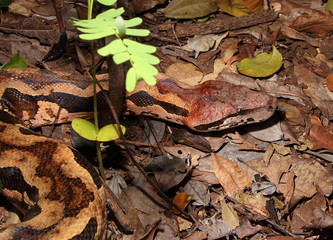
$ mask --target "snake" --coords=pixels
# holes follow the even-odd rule
[[[1,192],[21,213],[23,222],[0,228],[0,239],[105,239],[107,226],[105,189],[97,172],[87,159],[74,149],[57,140],[40,135],[31,129],[41,126],[66,122],[79,117],[91,117],[93,89],[91,78],[87,76],[30,68],[25,69],[0,69],[0,180],[3,186]],[[139,81],[135,90],[126,94],[126,112],[131,114],[146,115],[186,126],[191,130],[202,132],[217,131],[266,120],[274,114],[276,107],[276,98],[264,93],[251,90],[246,87],[220,81],[208,81],[192,87],[160,73],[156,76],[157,84],[148,86],[144,81]],[[108,82],[106,76],[100,76],[100,83],[106,90]],[[102,95],[102,90],[98,89],[97,96]]]

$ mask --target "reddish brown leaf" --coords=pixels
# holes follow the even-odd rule
[[[251,180],[244,170],[236,163],[216,154],[212,154],[212,161],[214,169],[215,174],[219,181],[221,185],[222,185],[228,196],[233,197],[234,193],[238,191],[241,191],[246,188],[251,186],[252,182]]]
[[[332,152],[333,152],[333,133],[331,128],[326,126],[321,126],[313,125],[310,130],[310,134],[308,138],[313,144],[313,146],[311,150],[326,149]]]

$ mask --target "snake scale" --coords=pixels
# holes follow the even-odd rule
[[[3,185],[3,193],[23,215],[23,222],[0,229],[0,239],[105,239],[106,225],[105,193],[102,183],[97,173],[90,163],[75,150],[58,141],[39,135],[28,128],[69,121],[74,118],[87,116],[91,113],[92,85],[89,77],[58,72],[53,72],[36,69],[9,69],[0,71],[0,180]],[[191,87],[167,77],[164,73],[156,76],[157,82],[156,86],[149,86],[140,80],[136,89],[127,95],[127,111],[137,114],[143,114],[186,125],[193,130],[206,132],[226,129],[240,125],[263,121],[272,116],[276,108],[276,99],[264,93],[252,91],[247,88],[220,81],[209,81],[195,87]],[[108,82],[102,79],[101,84],[106,88]]]

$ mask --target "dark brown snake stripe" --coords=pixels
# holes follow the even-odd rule
[[[75,150],[58,141],[41,136],[26,128],[13,125],[13,121],[20,121],[24,126],[35,127],[55,123],[65,122],[77,117],[85,117],[92,113],[90,108],[92,101],[92,88],[91,81],[88,77],[57,72],[51,72],[34,69],[13,69],[11,70],[0,70],[0,102],[1,106],[0,110],[0,180],[4,186],[2,193],[24,215],[23,222],[0,230],[0,239],[104,239],[106,230],[105,199],[104,189],[98,174],[89,162]],[[102,82],[105,88],[107,82]]]
[[[24,222],[0,230],[0,239],[104,239],[106,226],[104,189],[94,168],[80,155],[74,150],[58,141],[41,136],[24,127],[12,125],[12,120],[18,121],[26,127],[33,127],[69,121],[74,118],[86,116],[90,114],[91,109],[85,107],[90,105],[92,98],[92,86],[89,77],[66,74],[61,72],[52,72],[35,69],[0,70],[0,179],[4,186],[3,194],[24,214]],[[276,108],[276,99],[266,94],[252,91],[244,87],[234,85],[225,82],[209,81],[198,86],[192,87],[169,78],[163,74],[156,75],[157,86],[149,86],[140,81],[135,91],[127,94],[127,107],[130,112],[147,115],[186,125],[190,128],[197,131],[213,131],[225,129],[240,125],[263,121],[271,116]],[[106,89],[107,83],[102,80],[102,85]]]

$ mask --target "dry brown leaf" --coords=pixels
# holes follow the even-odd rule
[[[324,196],[318,193],[312,198],[312,199],[301,205],[294,210],[293,213],[291,224],[291,228],[293,233],[303,233],[302,229],[305,225],[310,223],[314,218],[314,211],[317,209],[325,209],[326,207],[326,201]]]
[[[303,31],[314,34],[320,36],[325,36],[333,32],[333,13],[328,11],[322,11],[304,7],[293,2],[288,0],[282,0],[281,3],[281,12],[286,19],[283,23],[286,25],[299,31]]]
[[[270,163],[267,167],[261,159],[257,159],[247,162],[247,165],[258,172],[263,176],[266,176],[268,180],[272,182],[277,185],[278,185],[281,177],[284,173],[288,172],[291,165],[290,157],[284,157],[276,153],[272,155],[270,162]]]
[[[165,0],[148,0],[150,1],[142,0],[132,0],[131,2],[131,6],[132,6],[135,13],[139,13],[144,12],[151,9],[155,7],[156,5],[165,3],[167,1]]]
[[[279,101],[278,103],[278,107],[282,109],[283,109],[284,115],[284,119],[291,125],[301,125],[303,126],[305,124],[304,115],[300,112],[298,108],[294,106],[284,102]]]
[[[219,184],[219,182],[214,173],[214,172],[206,170],[194,169],[192,172],[191,179],[203,182],[210,184]]]
[[[325,212],[321,209],[318,208],[314,210],[313,214],[313,218],[309,223],[304,226],[304,229],[326,229],[324,228],[332,229],[333,225],[333,216],[331,213],[327,212]]]
[[[252,236],[256,233],[262,229],[262,227],[260,225],[252,226],[250,222],[246,218],[246,220],[242,222],[240,226],[236,229],[236,233],[239,238],[242,239],[246,237],[248,237]]]
[[[216,154],[212,154],[212,161],[214,169],[215,174],[220,183],[226,192],[228,196],[233,197],[234,193],[242,190],[248,187],[251,187],[252,181],[242,168],[239,167],[237,163],[231,161],[223,157]]]
[[[322,77],[320,77],[311,71],[308,67],[301,65],[294,65],[294,74],[299,85],[303,85],[303,91],[311,100],[315,105],[317,107],[321,110],[326,117],[333,116],[333,105],[332,96],[328,93],[330,93],[324,85],[325,81]]]
[[[314,115],[309,115],[310,119],[310,123],[313,125],[320,126],[322,126],[321,120],[316,116]]]
[[[313,125],[310,130],[310,134],[309,134],[308,138],[313,144],[313,146],[311,150],[326,149],[332,152],[333,152],[333,138],[332,127],[322,126]]]
[[[280,180],[280,182],[277,186],[277,190],[276,191],[283,194],[284,198],[284,204],[288,207],[283,210],[286,212],[289,210],[288,205],[289,207],[289,203],[293,195],[295,186],[295,180],[294,182],[295,175],[293,171],[290,171],[290,172],[283,174]]]
[[[256,144],[248,141],[241,136],[238,132],[233,133],[227,134],[228,137],[230,137],[232,142],[240,144],[239,149],[240,150],[251,150],[260,151],[264,150],[262,148],[258,148]]]
[[[195,231],[194,233],[189,236],[181,239],[185,240],[202,240],[207,239],[207,237],[208,233],[205,231]],[[182,217],[181,219],[183,219]]]
[[[272,236],[265,238],[268,240],[303,240],[303,238],[292,237],[284,236]]]
[[[324,167],[318,162],[314,160],[297,158],[296,157],[292,159],[292,165],[291,170],[294,171],[296,177],[295,180],[295,187],[294,194],[290,202],[290,207],[291,207],[300,200],[306,197],[309,198],[313,196],[317,191],[318,187],[324,195],[328,196],[332,193],[333,185],[328,173],[325,167]]]
[[[236,200],[240,203],[245,205],[246,207],[259,214],[254,214],[253,218],[256,219],[263,219],[269,217],[269,213],[267,209],[266,208],[266,201],[269,199],[261,194],[251,195],[244,193],[240,193],[235,195],[235,200]]]
[[[181,144],[177,144],[174,146],[166,146],[164,147],[167,152],[174,156],[185,159],[185,158],[197,156],[203,157],[208,155],[210,153],[206,153],[194,148],[190,147]]]
[[[267,165],[268,167],[271,158],[274,152],[274,149],[272,145],[270,144],[267,148],[263,156],[263,161],[266,167]]]
[[[166,71],[166,74],[172,78],[174,78],[190,85],[193,86],[197,85],[202,79],[203,75],[199,70],[199,69],[192,64],[190,63],[177,62],[175,63],[170,65]]]
[[[333,92],[333,74],[331,74],[327,76],[326,79],[326,85],[328,89],[332,92]]]

